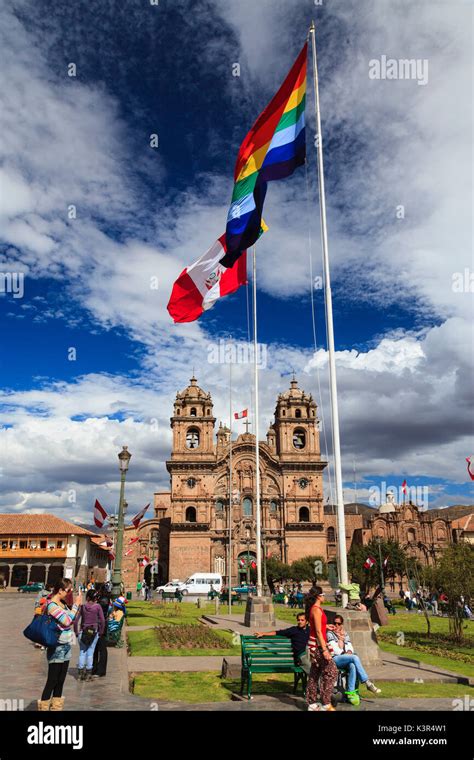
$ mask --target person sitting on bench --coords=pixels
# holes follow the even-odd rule
[[[254,635],[259,638],[269,636],[282,636],[290,638],[295,664],[300,664],[300,659],[305,652],[309,640],[310,628],[304,612],[299,612],[296,617],[297,625],[282,630],[267,632],[256,632]]]
[[[360,699],[359,695],[355,689],[357,677],[372,693],[380,694],[381,690],[374,685],[370,680],[358,656],[354,654],[354,648],[350,640],[349,634],[343,629],[343,617],[337,614],[334,620],[334,625],[328,626],[327,637],[327,645],[330,652],[337,667],[341,669],[347,669],[348,675],[346,696],[351,704],[356,705],[360,704]]]

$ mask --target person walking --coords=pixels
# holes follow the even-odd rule
[[[94,652],[92,678],[105,677],[107,672],[108,655],[107,644],[107,630],[105,625],[103,634],[100,634]],[[105,621],[107,621],[111,609],[110,596],[106,583],[103,588],[96,593],[96,600],[102,609]]]
[[[78,670],[79,680],[92,680],[92,676],[94,652],[99,636],[103,634],[105,630],[105,620],[102,608],[96,601],[96,593],[94,589],[88,589],[86,596],[86,602],[80,608],[74,622],[74,629],[78,638],[80,650],[78,665]]]
[[[53,593],[47,605],[45,614],[49,614],[54,620],[61,631],[57,646],[46,648],[46,654],[48,665],[48,673],[47,680],[38,704],[38,711],[58,711],[63,710],[64,706],[63,688],[71,657],[71,648],[73,640],[73,626],[75,618],[82,601],[82,593],[78,593],[70,610],[66,606],[64,600],[72,585],[70,580],[62,579],[53,584]]]
[[[337,677],[337,667],[332,658],[327,645],[327,617],[321,605],[324,600],[325,595],[320,586],[314,586],[308,594],[306,601],[306,618],[309,619],[310,633],[308,646],[311,661],[311,665],[306,694],[306,699],[309,711],[336,711],[331,702],[331,697]],[[317,694],[318,680],[319,684],[321,703],[317,703]]]

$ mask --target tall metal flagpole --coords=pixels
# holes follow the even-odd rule
[[[259,402],[258,379],[257,340],[257,296],[256,273],[256,247],[254,244],[253,249],[253,310],[254,332],[254,375],[255,397],[255,419],[254,423],[255,443],[256,475],[256,547],[257,569],[257,596],[262,597],[262,557],[261,534],[261,515],[260,492],[259,444]]]
[[[314,21],[312,21],[309,32],[312,39],[313,71],[317,133],[317,147],[319,194],[325,289],[326,299],[326,310],[331,398],[331,412],[334,448],[335,487],[336,492],[339,566],[340,572],[340,583],[348,584],[346,539],[342,476],[337,390],[334,333],[328,245],[324,177],[323,153],[318,80],[315,27]],[[347,605],[347,594],[343,593],[343,606]]]
[[[232,488],[232,352],[230,352],[229,373],[229,417],[230,421],[229,426],[230,431],[229,440],[229,497],[228,520],[229,539],[228,544],[228,581],[229,585],[228,590],[228,596],[229,616],[232,612],[232,499],[233,495]]]

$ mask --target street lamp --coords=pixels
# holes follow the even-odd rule
[[[122,562],[123,542],[124,520],[125,503],[124,498],[125,480],[130,460],[132,455],[128,451],[128,447],[123,445],[122,450],[118,455],[119,461],[119,467],[121,475],[121,482],[119,506],[119,511],[117,520],[116,545],[113,575],[112,578],[112,593],[116,596],[120,596],[122,589]]]
[[[156,552],[159,546],[159,539],[155,532],[153,533],[150,539],[150,545],[151,549],[152,559],[151,571],[152,579],[151,583],[152,591],[154,591],[155,587],[155,583],[156,561],[157,559]]]

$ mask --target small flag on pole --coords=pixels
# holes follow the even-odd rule
[[[143,567],[147,567],[150,563],[150,559],[146,556],[144,556],[141,562],[141,564]]]
[[[470,456],[470,457],[466,458],[467,466],[467,470],[471,480],[474,480],[474,455]]]
[[[364,568],[369,569],[374,565],[376,561],[373,557],[370,556],[369,555],[364,563]]]
[[[97,499],[96,499],[94,507],[94,522],[97,528],[102,528],[106,519],[108,518],[108,514],[101,505]]]
[[[387,567],[389,556],[388,557],[387,555],[383,561],[383,568],[385,569]]]
[[[136,543],[139,539],[138,537],[134,537],[129,540],[129,546],[130,546]]]
[[[234,419],[239,420],[237,419],[247,418],[248,416],[248,409],[245,409],[241,412],[235,412],[234,415]]]
[[[150,505],[151,504],[147,504],[132,520],[132,523],[135,528],[139,528],[138,527],[146,512]]]
[[[252,561],[251,563],[251,567],[252,569],[256,569],[257,566],[255,561]]]
[[[403,494],[407,495],[407,482],[408,481],[404,480],[401,487],[402,489]]]
[[[124,556],[129,556],[133,553],[133,549],[131,549],[127,550],[124,554]]]
[[[245,566],[245,562],[244,558],[240,558],[239,563],[241,567],[244,567]]]

